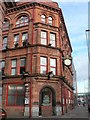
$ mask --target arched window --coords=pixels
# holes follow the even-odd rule
[[[46,23],[46,16],[45,15],[41,15],[41,21],[42,23]]]
[[[49,16],[48,19],[48,24],[51,25],[52,25],[52,21],[53,21],[52,17]]]
[[[20,17],[19,17],[16,23],[16,27],[20,27],[23,26],[28,25],[28,16],[24,15]]]
[[[10,24],[9,20],[5,19],[3,22],[2,30],[4,31],[9,30],[9,26]]]

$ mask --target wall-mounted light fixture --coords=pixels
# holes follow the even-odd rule
[[[16,43],[15,46],[16,49],[18,47],[18,43]]]
[[[49,71],[51,72],[48,72],[48,79],[49,79],[54,76],[53,71]]]
[[[29,72],[26,71],[25,73],[23,70],[22,74],[22,78],[24,78],[29,75]]]
[[[48,46],[51,46],[53,44],[49,43]]]
[[[2,80],[6,78],[7,76],[7,74],[2,74]]]

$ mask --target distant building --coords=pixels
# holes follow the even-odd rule
[[[10,8],[6,3],[7,10],[4,19],[2,29],[3,29],[2,36],[3,36],[2,41],[2,60],[1,62],[2,66],[1,70],[2,74],[3,88],[3,107],[7,112],[8,117],[12,116],[21,117],[35,117],[40,115],[45,116],[50,116],[54,115],[58,116],[63,114],[69,110],[73,108],[74,95],[73,90],[73,80],[72,63],[69,67],[65,66],[64,61],[67,55],[71,57],[72,49],[67,31],[61,9],[56,2],[43,2],[32,1],[28,2],[20,2],[13,4]]]
[[[78,93],[77,88],[77,77],[76,72],[73,61],[72,60],[72,65],[73,77],[73,81],[74,93],[74,105],[77,105],[77,97]]]

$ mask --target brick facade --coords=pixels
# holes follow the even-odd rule
[[[5,18],[6,19],[10,22],[9,28],[10,29],[6,31],[4,30],[2,35],[4,36],[8,36],[8,40],[7,47],[8,49],[3,50],[2,53],[2,60],[5,61],[5,67],[4,72],[5,76],[3,76],[3,107],[6,109],[8,117],[13,116],[22,117],[26,116],[29,117],[42,115],[43,116],[49,116],[54,115],[58,116],[63,114],[69,110],[70,109],[72,109],[73,97],[73,90],[72,83],[73,85],[72,72],[72,66],[66,67],[63,63],[63,59],[67,54],[71,57],[72,50],[70,42],[62,13],[61,9],[59,8],[57,3],[53,2],[48,3],[38,2],[24,2],[20,3],[17,3],[16,7],[8,8],[7,11]],[[9,101],[9,97],[8,93],[10,86],[11,85],[24,85],[25,87],[25,95],[28,100],[28,104],[18,105],[10,105],[8,101]],[[56,61],[56,74],[48,80],[48,74],[50,71],[50,61],[53,57]],[[40,71],[40,57],[44,57],[47,58],[47,69],[46,74],[41,74]],[[24,17],[24,15],[28,16],[29,22],[28,20],[28,24],[20,27],[16,27],[16,24],[17,20],[23,15]],[[20,72],[20,62],[21,58],[26,58],[26,62],[25,71],[28,71],[29,75],[23,76]],[[42,105],[42,98],[45,93],[44,89],[45,90],[48,91],[46,95],[50,95],[50,105]],[[46,31],[47,35],[47,44],[45,45],[41,44],[41,31]],[[27,32],[28,34],[28,44],[25,46],[22,45],[22,33],[24,33]],[[11,75],[12,61],[13,60],[17,59],[16,68],[16,75]],[[55,34],[55,47],[49,45],[50,43],[50,36],[51,32]],[[19,34],[19,40],[18,45],[15,49],[14,44],[14,35],[17,35],[15,34]],[[41,15],[45,15],[46,17],[46,23],[42,23],[41,20]],[[48,17],[51,16],[52,18],[52,25],[48,25]],[[46,110],[47,108],[50,112],[48,114]],[[18,98],[17,94],[16,95]]]

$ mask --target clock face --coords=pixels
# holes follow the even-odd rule
[[[67,58],[67,59],[64,60],[64,64],[67,66],[71,65],[71,60]]]

